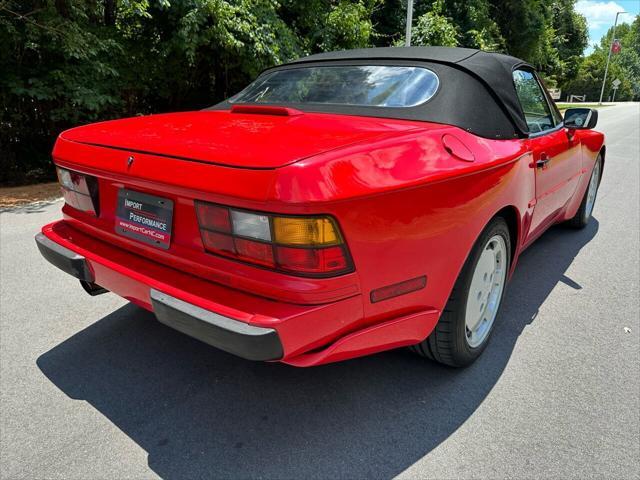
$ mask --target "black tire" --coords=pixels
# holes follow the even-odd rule
[[[462,367],[473,363],[480,355],[488,343],[495,325],[495,320],[488,334],[482,343],[474,348],[469,346],[466,336],[466,324],[465,320],[467,300],[474,271],[483,250],[491,238],[498,234],[504,238],[507,250],[506,261],[507,261],[506,270],[508,276],[511,259],[511,246],[509,229],[505,220],[501,217],[495,217],[485,228],[474,245],[453,288],[451,295],[434,330],[427,339],[409,349],[422,356],[453,367]],[[505,284],[498,305],[498,312],[500,307],[506,288]]]
[[[566,222],[571,228],[582,229],[586,227],[590,221],[593,208],[589,212],[587,208],[587,201],[589,190],[589,186],[588,184],[579,208],[574,217],[573,217]],[[601,155],[598,155],[591,173],[590,181],[596,171],[596,166],[600,167],[597,170],[599,175],[598,182],[598,188],[601,179],[602,167],[602,160]],[[596,196],[593,201],[595,207],[595,202],[597,198],[597,188],[596,191]]]

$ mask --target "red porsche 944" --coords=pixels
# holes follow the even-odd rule
[[[563,118],[531,65],[509,56],[459,48],[411,47],[365,49],[314,55],[266,70],[254,82],[230,99],[202,111],[152,115],[86,125],[61,133],[52,153],[65,200],[62,219],[44,227],[35,239],[44,258],[79,281],[93,295],[110,291],[154,313],[160,322],[220,349],[248,359],[312,366],[409,345],[416,353],[451,366],[464,366],[474,361],[487,345],[509,280],[521,252],[552,225],[564,221],[579,229],[589,223],[605,161],[604,135],[595,131],[597,110],[569,108]]]

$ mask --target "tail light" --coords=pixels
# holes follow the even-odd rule
[[[327,216],[281,216],[235,209],[219,205],[196,201],[195,206],[204,248],[207,252],[243,261],[296,275],[314,277],[327,277],[340,275],[353,271],[353,265],[339,229],[334,219]]]
[[[57,167],[57,173],[59,182],[62,187],[63,195],[66,203],[75,209],[99,216],[98,182],[96,178],[92,176]]]

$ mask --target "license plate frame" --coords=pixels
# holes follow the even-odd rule
[[[170,199],[132,190],[121,188],[118,192],[115,223],[115,232],[120,235],[166,250],[170,247],[174,206],[174,202]]]

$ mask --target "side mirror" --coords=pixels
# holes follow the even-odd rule
[[[564,118],[564,127],[571,129],[591,129],[596,126],[598,118],[598,112],[596,109],[584,108],[570,108],[565,111]]]

